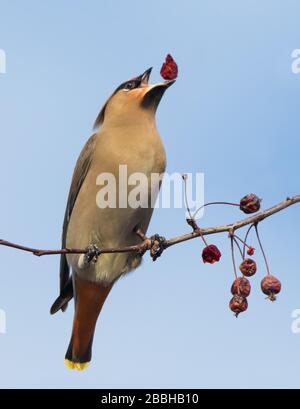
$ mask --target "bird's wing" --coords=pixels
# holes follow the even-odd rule
[[[73,209],[78,195],[91,163],[95,144],[96,140],[96,134],[93,134],[86,143],[80,154],[80,155],[77,161],[73,175],[65,212],[62,235],[62,248],[65,248],[66,244],[66,238],[68,226]],[[67,262],[66,255],[61,255],[60,264],[60,293],[62,293],[69,280],[69,267]],[[67,306],[67,304],[61,308],[64,312]]]

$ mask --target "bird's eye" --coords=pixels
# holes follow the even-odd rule
[[[136,86],[136,85],[135,81],[129,81],[131,82],[127,82],[124,87],[125,90],[131,90],[135,88]]]

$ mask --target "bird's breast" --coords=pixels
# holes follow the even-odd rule
[[[147,174],[154,172],[164,172],[166,163],[165,151],[159,135],[155,128],[130,127],[127,129],[118,129],[110,134],[100,134],[96,147],[95,164],[103,168],[115,170],[119,165],[127,165],[129,173],[139,172]]]
[[[89,169],[76,200],[69,223],[67,235],[67,247],[84,248],[91,244],[97,244],[100,248],[107,247],[120,247],[140,243],[139,239],[134,232],[134,227],[139,226],[146,232],[151,218],[158,190],[153,188],[151,180],[153,174],[160,175],[164,172],[166,163],[165,152],[160,138],[156,130],[133,128],[99,133]],[[126,271],[130,271],[135,262],[127,253],[111,255],[102,255],[94,267],[87,270],[82,270],[81,274],[91,280],[112,280]],[[75,270],[81,262],[76,255],[67,258]]]
[[[90,167],[79,193],[71,216],[68,231],[69,246],[76,247],[90,244],[91,240],[98,241],[103,246],[132,244],[127,241],[137,240],[132,234],[132,229],[138,224],[143,224],[146,229],[150,220],[158,191],[153,185],[152,180],[159,181],[158,175],[162,175],[165,169],[166,161],[164,148],[156,130],[149,130],[133,128],[129,130],[118,130],[110,133],[104,132],[97,135],[97,140]]]

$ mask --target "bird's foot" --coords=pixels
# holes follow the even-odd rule
[[[91,262],[96,263],[101,253],[101,251],[95,244],[91,244],[86,248],[86,252],[84,256],[84,264],[87,265],[91,263]]]
[[[165,237],[158,235],[160,234],[155,234],[149,238],[147,237],[141,228],[136,228],[135,232],[140,238],[143,242],[140,247],[139,255],[140,253],[143,257],[143,255],[147,252],[145,251],[150,250],[150,256],[151,256],[153,261],[154,261],[159,257],[161,256],[163,252],[166,247],[165,245],[166,241]]]
[[[134,232],[140,237],[143,242],[140,248],[139,254],[144,255],[146,251],[150,250],[150,255],[155,262],[158,257],[160,257],[166,247],[165,244],[166,240],[165,237],[161,236],[157,234],[154,235],[149,238],[146,236],[141,228],[137,228]]]
[[[165,242],[166,244],[166,238],[157,234],[156,234],[152,236],[151,235],[150,241],[151,239],[150,256],[151,256],[153,261],[156,261],[157,258],[161,256],[166,247]]]
[[[135,234],[143,241],[141,245],[139,247],[138,253],[141,257],[142,256],[151,248],[151,240],[146,236],[144,232],[140,227],[136,227],[134,230]]]

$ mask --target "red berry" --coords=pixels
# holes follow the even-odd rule
[[[202,258],[204,263],[208,263],[212,264],[219,261],[221,257],[221,253],[218,248],[214,245],[207,245],[203,250],[202,254]]]
[[[253,276],[256,272],[257,270],[257,266],[255,261],[251,259],[246,259],[240,264],[240,268],[239,266],[241,272],[244,276],[249,277]]]
[[[244,213],[249,214],[257,212],[260,209],[261,199],[259,199],[257,195],[251,193],[243,197],[240,201],[240,208]]]
[[[275,277],[271,275],[266,275],[261,282],[261,288],[264,294],[266,294],[271,301],[275,301],[276,299],[276,294],[278,294],[281,290],[281,284],[279,280]]]
[[[251,286],[249,280],[244,277],[240,277],[236,278],[232,285],[231,289],[231,293],[234,295],[238,295],[244,297],[248,297],[250,293],[251,290]]]
[[[246,298],[238,295],[234,295],[229,304],[230,309],[234,312],[236,317],[242,312],[246,311],[248,307],[248,303]]]
[[[172,80],[177,78],[178,74],[178,67],[175,61],[169,53],[166,57],[165,61],[162,66],[160,72],[161,76],[166,80]]]
[[[256,250],[252,247],[249,247],[247,251],[247,253],[249,256],[253,256],[255,251]]]

